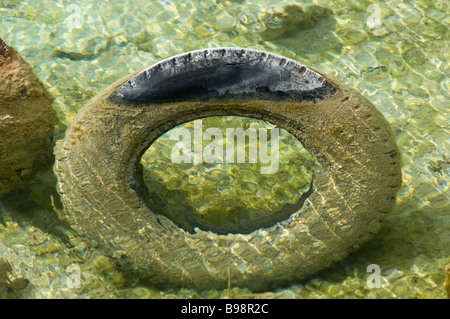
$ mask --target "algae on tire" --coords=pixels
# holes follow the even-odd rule
[[[138,272],[156,286],[168,284],[206,289],[225,289],[230,271],[233,285],[261,291],[303,279],[341,259],[361,245],[379,230],[383,218],[393,207],[397,191],[401,184],[400,155],[388,123],[376,108],[356,91],[300,63],[274,54],[250,49],[218,48],[193,51],[164,60],[138,73],[127,76],[100,92],[81,109],[66,132],[65,138],[57,143],[55,170],[64,210],[61,217],[77,231],[95,243],[120,265]],[[198,229],[193,233],[184,230],[166,216],[154,213],[148,208],[140,161],[143,153],[159,136],[177,125],[203,117],[231,115],[259,118],[284,128],[297,138],[312,155],[320,170],[313,178],[312,190],[302,207],[282,221],[275,221],[273,225],[244,234],[239,232],[223,234]]]

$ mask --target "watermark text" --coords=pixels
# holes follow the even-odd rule
[[[272,174],[277,172],[279,167],[279,128],[274,128],[270,129],[270,142],[268,142],[268,129],[262,128],[248,128],[245,130],[241,128],[226,128],[226,132],[225,137],[220,129],[212,127],[207,129],[203,132],[202,125],[202,120],[194,120],[193,143],[191,131],[186,128],[177,128],[172,132],[171,139],[178,142],[173,148],[171,154],[171,159],[173,163],[191,163],[198,164],[203,162],[208,163],[246,163],[246,153],[248,148],[248,159],[249,163],[256,163],[258,162],[269,165],[261,167],[261,174]],[[213,140],[203,148],[203,140],[210,141],[213,137]],[[246,143],[247,137],[249,142],[247,148]],[[237,143],[235,148],[235,139]]]

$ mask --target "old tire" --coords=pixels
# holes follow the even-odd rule
[[[187,286],[203,289],[226,287],[229,268],[233,285],[260,291],[305,278],[341,259],[377,232],[385,214],[392,208],[401,181],[399,153],[392,133],[386,120],[372,104],[352,89],[297,62],[277,55],[250,49],[220,48],[194,51],[165,60],[137,74],[127,76],[100,92],[81,109],[66,132],[65,138],[57,143],[55,171],[64,208],[63,218],[77,231],[95,243],[120,265],[136,271],[153,283]],[[266,228],[243,234],[238,233],[222,235],[197,229],[195,233],[190,233],[178,227],[167,217],[153,213],[146,204],[140,159],[143,153],[161,134],[182,123],[205,116],[237,115],[263,119],[287,130],[301,141],[314,158],[321,171],[314,176],[312,192],[299,210],[286,219]]]

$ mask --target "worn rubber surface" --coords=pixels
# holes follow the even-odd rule
[[[352,89],[297,62],[274,54],[249,49],[221,48],[195,51],[165,60],[139,73],[125,77],[99,93],[81,109],[66,132],[65,138],[57,143],[55,171],[64,208],[63,218],[77,231],[95,243],[120,265],[139,272],[152,283],[178,285],[205,289],[226,287],[230,267],[232,284],[257,291],[269,289],[305,278],[343,258],[377,232],[385,214],[392,208],[401,180],[399,151],[387,121],[371,103]],[[269,227],[246,234],[219,234],[198,229],[196,233],[189,233],[164,216],[153,213],[147,206],[140,159],[145,150],[161,135],[175,126],[198,118],[224,115],[234,115],[263,119],[287,130],[296,137],[313,156],[320,170],[313,178],[313,190],[300,209],[289,217]]]

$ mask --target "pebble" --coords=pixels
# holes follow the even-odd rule
[[[216,29],[222,32],[227,32],[231,31],[234,27],[236,23],[235,18],[229,14],[225,11],[216,16],[216,23],[215,25]]]

